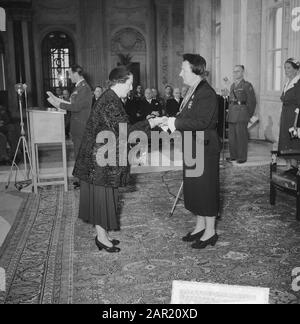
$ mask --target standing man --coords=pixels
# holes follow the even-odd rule
[[[235,161],[239,164],[243,164],[247,162],[248,154],[248,141],[249,137],[247,125],[254,114],[256,106],[256,96],[252,84],[244,80],[245,67],[242,65],[237,65],[234,69],[233,74],[234,82],[230,89],[229,104],[229,114],[228,118],[229,128],[229,138],[230,160]]]
[[[173,94],[174,98],[167,100],[166,107],[166,113],[168,117],[175,117],[178,113],[180,109],[181,103],[182,105],[183,98],[181,98],[181,92],[179,88],[175,88]]]
[[[59,102],[54,99],[50,100],[49,102],[56,107],[71,112],[70,130],[74,147],[74,155],[76,160],[81,144],[82,139],[85,129],[87,121],[89,117],[91,111],[92,99],[92,92],[90,87],[87,83],[83,76],[83,69],[78,65],[73,65],[69,71],[69,76],[71,80],[75,85],[75,88],[70,98],[70,103],[63,103]],[[79,182],[75,180],[74,185],[75,189],[81,186],[80,185]]]

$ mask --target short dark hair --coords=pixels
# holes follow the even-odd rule
[[[236,65],[236,67],[240,67],[244,72],[245,70],[245,66],[240,64]]]
[[[192,70],[193,73],[202,77],[205,77],[206,75],[206,60],[201,56],[197,54],[184,54],[183,57],[183,61],[187,61],[190,63]]]
[[[287,63],[291,64],[294,69],[296,70],[300,70],[300,62],[293,58],[289,58],[285,63]]]
[[[77,73],[80,75],[78,76],[83,76],[83,71],[82,67],[77,64],[75,64],[70,67],[73,73]]]
[[[166,84],[165,87],[165,89],[170,88],[173,93],[174,88],[173,90],[173,88],[170,84]]]
[[[128,68],[129,67],[123,66],[119,66],[115,68],[110,72],[109,77],[110,86],[116,85],[116,84],[120,83],[124,83],[129,79],[132,74]]]

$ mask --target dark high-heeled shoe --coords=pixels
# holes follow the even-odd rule
[[[118,240],[113,239],[109,241],[115,246],[119,245],[120,243],[120,241]]]
[[[204,235],[205,231],[205,230],[202,231],[197,233],[193,235],[190,233],[189,233],[184,237],[182,239],[183,242],[192,242],[202,239],[200,238]]]
[[[204,241],[202,241],[200,240],[193,244],[192,247],[193,249],[197,249],[200,250],[204,249],[210,245],[214,247],[216,244],[219,238],[217,234],[216,234],[208,240]]]
[[[100,251],[104,249],[106,252],[111,253],[117,253],[121,251],[120,248],[116,247],[117,246],[109,247],[103,244],[98,240],[97,236],[96,235],[95,241],[96,245],[99,250]]]

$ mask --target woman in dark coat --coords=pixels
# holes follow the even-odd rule
[[[300,139],[292,139],[288,130],[293,127],[295,119],[295,112],[296,108],[300,108],[300,76],[299,72],[300,68],[300,62],[297,61],[291,58],[285,62],[285,71],[288,81],[284,88],[281,98],[283,105],[280,124],[280,130],[278,150],[281,152],[283,151],[287,152],[295,150],[300,150]],[[288,167],[290,168],[287,172],[297,173],[298,169],[297,164],[297,160],[291,156],[291,158],[288,162]],[[298,120],[298,127],[300,127],[300,120]]]
[[[130,171],[125,160],[125,166],[120,166],[119,161],[119,138],[125,135],[119,132],[119,124],[127,125],[128,134],[135,130],[146,131],[156,126],[153,121],[145,121],[132,125],[128,125],[128,118],[123,106],[121,99],[126,97],[130,90],[132,90],[133,76],[125,67],[121,66],[114,69],[110,74],[109,79],[111,83],[110,89],[106,91],[96,103],[92,111],[86,127],[85,133],[74,169],[74,176],[78,177],[81,181],[80,194],[79,218],[86,222],[96,226],[97,235],[95,239],[97,247],[111,253],[119,252],[121,250],[117,246],[120,242],[110,238],[108,232],[119,230],[118,207],[118,203],[119,197],[118,188],[125,185]],[[99,159],[99,152],[107,145],[98,141],[104,131],[108,132],[116,139],[116,146],[108,148],[115,149],[116,155],[111,163],[103,163],[103,160]],[[127,135],[124,143],[127,145]]]
[[[193,136],[192,144],[193,148],[184,147],[184,195],[185,207],[197,217],[197,222],[194,231],[183,237],[183,241],[195,243],[191,246],[196,249],[203,249],[210,245],[216,245],[218,238],[215,227],[215,223],[219,210],[219,166],[220,144],[217,132],[218,112],[218,103],[217,96],[215,92],[205,79],[206,71],[206,62],[204,58],[199,55],[189,54],[185,54],[183,58],[182,70],[180,74],[185,84],[190,86],[189,90],[181,106],[181,110],[179,114],[176,118],[169,118],[167,122],[168,126],[171,131],[179,130],[183,136],[183,141],[188,134],[185,132],[192,132]],[[204,171],[201,176],[195,175],[192,176],[187,173],[194,169],[187,166],[185,162],[188,155],[192,152],[195,159],[196,155],[196,145],[197,141],[196,132],[204,132]]]

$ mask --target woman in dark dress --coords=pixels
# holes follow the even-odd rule
[[[219,211],[219,173],[220,141],[217,133],[218,113],[218,103],[217,96],[215,92],[205,79],[206,73],[206,62],[204,58],[199,55],[189,54],[184,54],[183,59],[182,70],[180,75],[183,79],[184,83],[190,87],[187,94],[184,99],[179,113],[176,118],[170,118],[165,122],[172,132],[176,130],[181,131],[184,141],[188,131],[193,133],[193,137],[191,150],[195,159],[196,153],[195,147],[197,142],[196,131],[204,132],[204,173],[200,176],[190,176],[187,172],[193,170],[193,168],[188,167],[184,160],[184,199],[186,209],[193,213],[197,218],[196,226],[193,232],[187,234],[182,240],[186,242],[194,242],[191,248],[200,249],[204,249],[208,246],[217,244],[218,236],[216,232],[215,224]],[[184,146],[184,157],[191,154]]]
[[[126,67],[120,66],[111,71],[109,78],[111,85],[110,89],[106,91],[96,103],[92,111],[86,127],[85,133],[74,169],[74,176],[78,177],[81,181],[80,194],[79,218],[86,222],[95,226],[97,233],[95,240],[97,247],[110,253],[120,252],[120,248],[116,247],[120,242],[116,240],[111,239],[108,232],[119,230],[118,203],[119,197],[118,188],[125,185],[130,171],[129,166],[120,166],[119,161],[119,140],[122,136],[119,131],[119,124],[127,125],[128,134],[135,130],[146,131],[156,126],[153,120],[140,122],[134,125],[129,125],[128,118],[123,106],[121,99],[126,97],[130,90],[132,90],[133,76]],[[99,161],[99,150],[107,144],[99,143],[99,137],[103,131],[107,131],[115,137],[116,141],[116,156],[112,164],[104,164],[107,166],[100,166]],[[127,145],[127,136],[125,140]]]
[[[300,139],[292,139],[288,130],[293,127],[295,120],[295,112],[296,108],[300,108],[300,76],[299,72],[300,68],[300,62],[296,61],[297,60],[290,58],[285,63],[285,71],[288,81],[285,86],[281,99],[283,103],[281,118],[280,123],[280,130],[278,150],[281,152],[283,151],[286,153],[291,152],[291,154],[293,150],[300,150]],[[298,169],[297,165],[297,161],[295,157],[291,155],[288,161],[289,172],[296,173]],[[298,120],[298,127],[300,127],[300,120]]]

